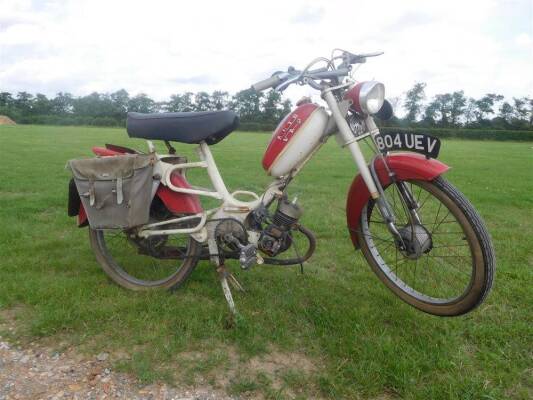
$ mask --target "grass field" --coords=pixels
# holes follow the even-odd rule
[[[69,173],[64,168],[67,159],[90,155],[90,147],[108,142],[145,148],[144,142],[128,139],[123,129],[17,126],[0,128],[0,309],[17,309],[17,331],[11,337],[22,342],[44,337],[58,346],[77,343],[82,351],[92,353],[107,351],[118,369],[135,373],[144,381],[161,379],[178,384],[209,384],[246,397],[284,398],[475,399],[530,399],[533,395],[532,364],[533,348],[533,143],[443,141],[441,159],[453,166],[447,177],[467,195],[484,218],[493,237],[497,256],[497,273],[494,289],[485,304],[469,315],[452,319],[438,318],[421,313],[396,299],[374,275],[360,254],[353,250],[346,227],[344,207],[347,189],[356,171],[347,153],[339,150],[333,140],[323,148],[293,183],[290,193],[298,195],[305,212],[302,222],[318,234],[318,249],[301,276],[298,268],[257,267],[242,273],[234,261],[230,266],[249,292],[234,294],[242,317],[234,329],[224,329],[227,307],[211,266],[204,262],[193,273],[188,283],[174,294],[164,292],[136,293],[121,289],[108,280],[91,254],[86,229],[77,229],[75,220],[66,216],[66,196]],[[259,164],[269,135],[235,133],[212,149],[228,187],[260,191],[270,182]],[[180,145],[178,151],[193,155],[192,147]]]

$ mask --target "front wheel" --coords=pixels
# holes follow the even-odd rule
[[[409,210],[397,185],[392,183],[383,191],[395,214],[396,220],[395,224],[401,234],[402,240],[395,239],[383,221],[378,208],[373,200],[369,200],[363,210],[357,235],[364,256],[376,274],[390,290],[407,303],[427,313],[442,316],[455,316],[467,313],[482,303],[488,294],[492,285],[495,269],[495,256],[490,237],[481,218],[464,195],[441,176],[430,182],[414,180],[403,182],[418,205],[417,213],[420,223],[416,222]]]

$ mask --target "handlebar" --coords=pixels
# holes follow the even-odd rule
[[[277,86],[281,83],[281,79],[278,75],[274,75],[274,76],[258,82],[252,85],[252,88],[256,91],[262,91],[268,89],[272,87]]]
[[[335,79],[343,76],[347,76],[350,72],[352,64],[364,63],[367,57],[374,57],[383,54],[383,52],[378,52],[362,54],[354,54],[343,50],[342,57],[336,57],[331,60],[320,58],[320,62],[324,60],[328,62],[328,67],[311,70],[306,69],[303,71],[296,70],[291,66],[287,72],[278,72],[271,77],[258,82],[252,85],[252,89],[258,92],[274,87],[276,91],[282,91],[294,83],[314,83],[313,87],[317,88],[321,86],[313,80]],[[343,62],[339,65],[335,67],[332,62],[337,58],[342,58]],[[329,68],[333,65],[333,69]]]

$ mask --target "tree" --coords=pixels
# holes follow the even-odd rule
[[[476,121],[476,108],[477,108],[476,104],[476,100],[473,98],[469,98],[466,103],[466,108],[465,106],[464,114],[466,122],[467,125],[471,124],[475,119]]]
[[[425,122],[429,125],[431,126],[435,125],[437,115],[437,111],[439,107],[439,106],[435,100],[432,101],[432,102],[427,105],[424,111],[424,115],[423,120]]]
[[[166,103],[164,108],[168,111],[173,112],[189,112],[194,110],[194,106],[192,101],[193,93],[187,92],[183,94],[175,94],[171,96],[169,101]]]
[[[286,99],[282,104],[282,116],[288,115],[291,111],[292,107],[292,103],[290,99]]]
[[[231,96],[226,91],[215,91],[210,94],[204,91],[195,93],[189,92],[173,94],[166,102],[157,102],[142,93],[132,97],[123,88],[112,93],[104,93],[94,92],[86,96],[74,97],[69,93],[59,92],[53,99],[38,93],[34,95],[27,92],[19,92],[16,96],[6,91],[0,93],[0,115],[6,115],[22,123],[39,123],[43,122],[63,124],[89,124],[109,126],[124,126],[126,113],[130,111],[148,113],[162,111],[183,112],[232,109],[239,114],[243,122],[250,122],[249,127],[266,129],[277,123],[291,111],[292,105],[289,99],[284,100],[279,92],[273,91],[258,93],[249,89],[241,91]],[[466,98],[462,90],[435,95],[427,105],[423,101],[426,84],[418,82],[408,91],[404,106],[409,113],[403,121],[395,117],[386,122],[379,122],[385,126],[405,126],[408,122],[413,126],[429,127],[433,126],[452,127],[464,125],[471,128],[490,127],[498,129],[533,129],[533,100],[529,97],[514,98],[506,102],[503,96],[493,93],[489,93],[478,99]],[[395,106],[401,100],[397,97],[388,100]]]
[[[218,110],[222,110],[228,108],[229,96],[228,92],[224,91],[214,91],[211,96],[211,102],[214,109]]]
[[[281,93],[276,91],[272,90],[267,93],[266,98],[263,104],[262,120],[266,122],[279,122],[283,115],[283,109],[281,103]]]
[[[119,119],[125,118],[128,111],[128,107],[130,98],[128,92],[122,89],[110,94],[110,99],[112,103],[114,117]]]
[[[503,102],[500,107],[499,110],[499,117],[501,118],[506,122],[510,124],[512,121],[514,110],[512,106],[507,102]]]
[[[195,111],[208,111],[212,110],[212,104],[210,95],[206,92],[202,91],[195,94]]]
[[[437,94],[432,101],[425,109],[424,114],[424,121],[430,125],[435,125],[438,118],[438,124],[443,127],[452,126],[458,126],[460,117],[464,114],[466,102],[463,91],[456,91],[452,93]]]
[[[67,93],[59,92],[55,97],[55,98],[51,100],[51,113],[55,115],[64,115],[73,112],[73,106],[74,100],[71,94]]]
[[[10,92],[0,92],[0,107],[4,108],[8,108],[13,106],[14,104],[14,100]]]
[[[232,100],[231,107],[233,109],[239,114],[241,119],[246,122],[256,122],[261,114],[261,101],[265,95],[261,92],[257,92],[251,89],[246,89],[241,91],[240,91],[234,95]]]
[[[138,112],[143,113],[150,113],[156,111],[156,105],[154,101],[145,94],[141,93],[132,98],[128,102],[128,111]]]
[[[477,110],[476,115],[478,122],[482,122],[488,114],[494,114],[493,106],[494,108],[495,103],[500,101],[504,98],[502,95],[498,95],[493,93],[489,93],[480,99],[476,101]]]
[[[435,96],[435,100],[437,108],[440,118],[439,124],[444,127],[448,126],[451,118],[452,100],[452,95],[448,93],[443,94],[438,94]]]
[[[529,117],[529,123],[530,127],[533,126],[533,98],[531,99],[525,98],[528,100],[529,110],[528,109]]]
[[[21,111],[22,113],[27,115],[31,114],[33,98],[33,95],[24,91],[22,92],[18,92],[16,99],[14,103],[15,107]]]
[[[94,117],[113,117],[113,102],[108,94],[101,94],[97,92],[94,92],[89,95],[77,98],[73,102],[73,113],[81,116]]]
[[[458,126],[460,117],[464,114],[467,100],[462,89],[461,91],[456,91],[452,93],[451,98],[450,121],[453,126]]]
[[[527,107],[528,99],[524,97],[525,98],[514,98],[513,96],[514,108],[514,117],[520,120],[524,120],[527,119],[528,111]]]
[[[410,122],[415,122],[422,108],[422,102],[425,98],[425,91],[426,83],[418,82],[417,81],[411,89],[406,92],[406,98],[404,103],[404,107],[407,111],[406,120]]]
[[[33,101],[32,106],[32,113],[36,115],[49,115],[52,109],[52,104],[50,100],[43,94],[38,93]]]

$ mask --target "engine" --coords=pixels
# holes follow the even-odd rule
[[[303,213],[302,209],[296,204],[296,201],[290,202],[285,198],[280,199],[276,210],[271,219],[271,223],[262,231],[258,241],[258,247],[261,251],[270,256],[274,256],[288,249],[292,243],[292,239],[290,233],[291,228],[294,226]]]

